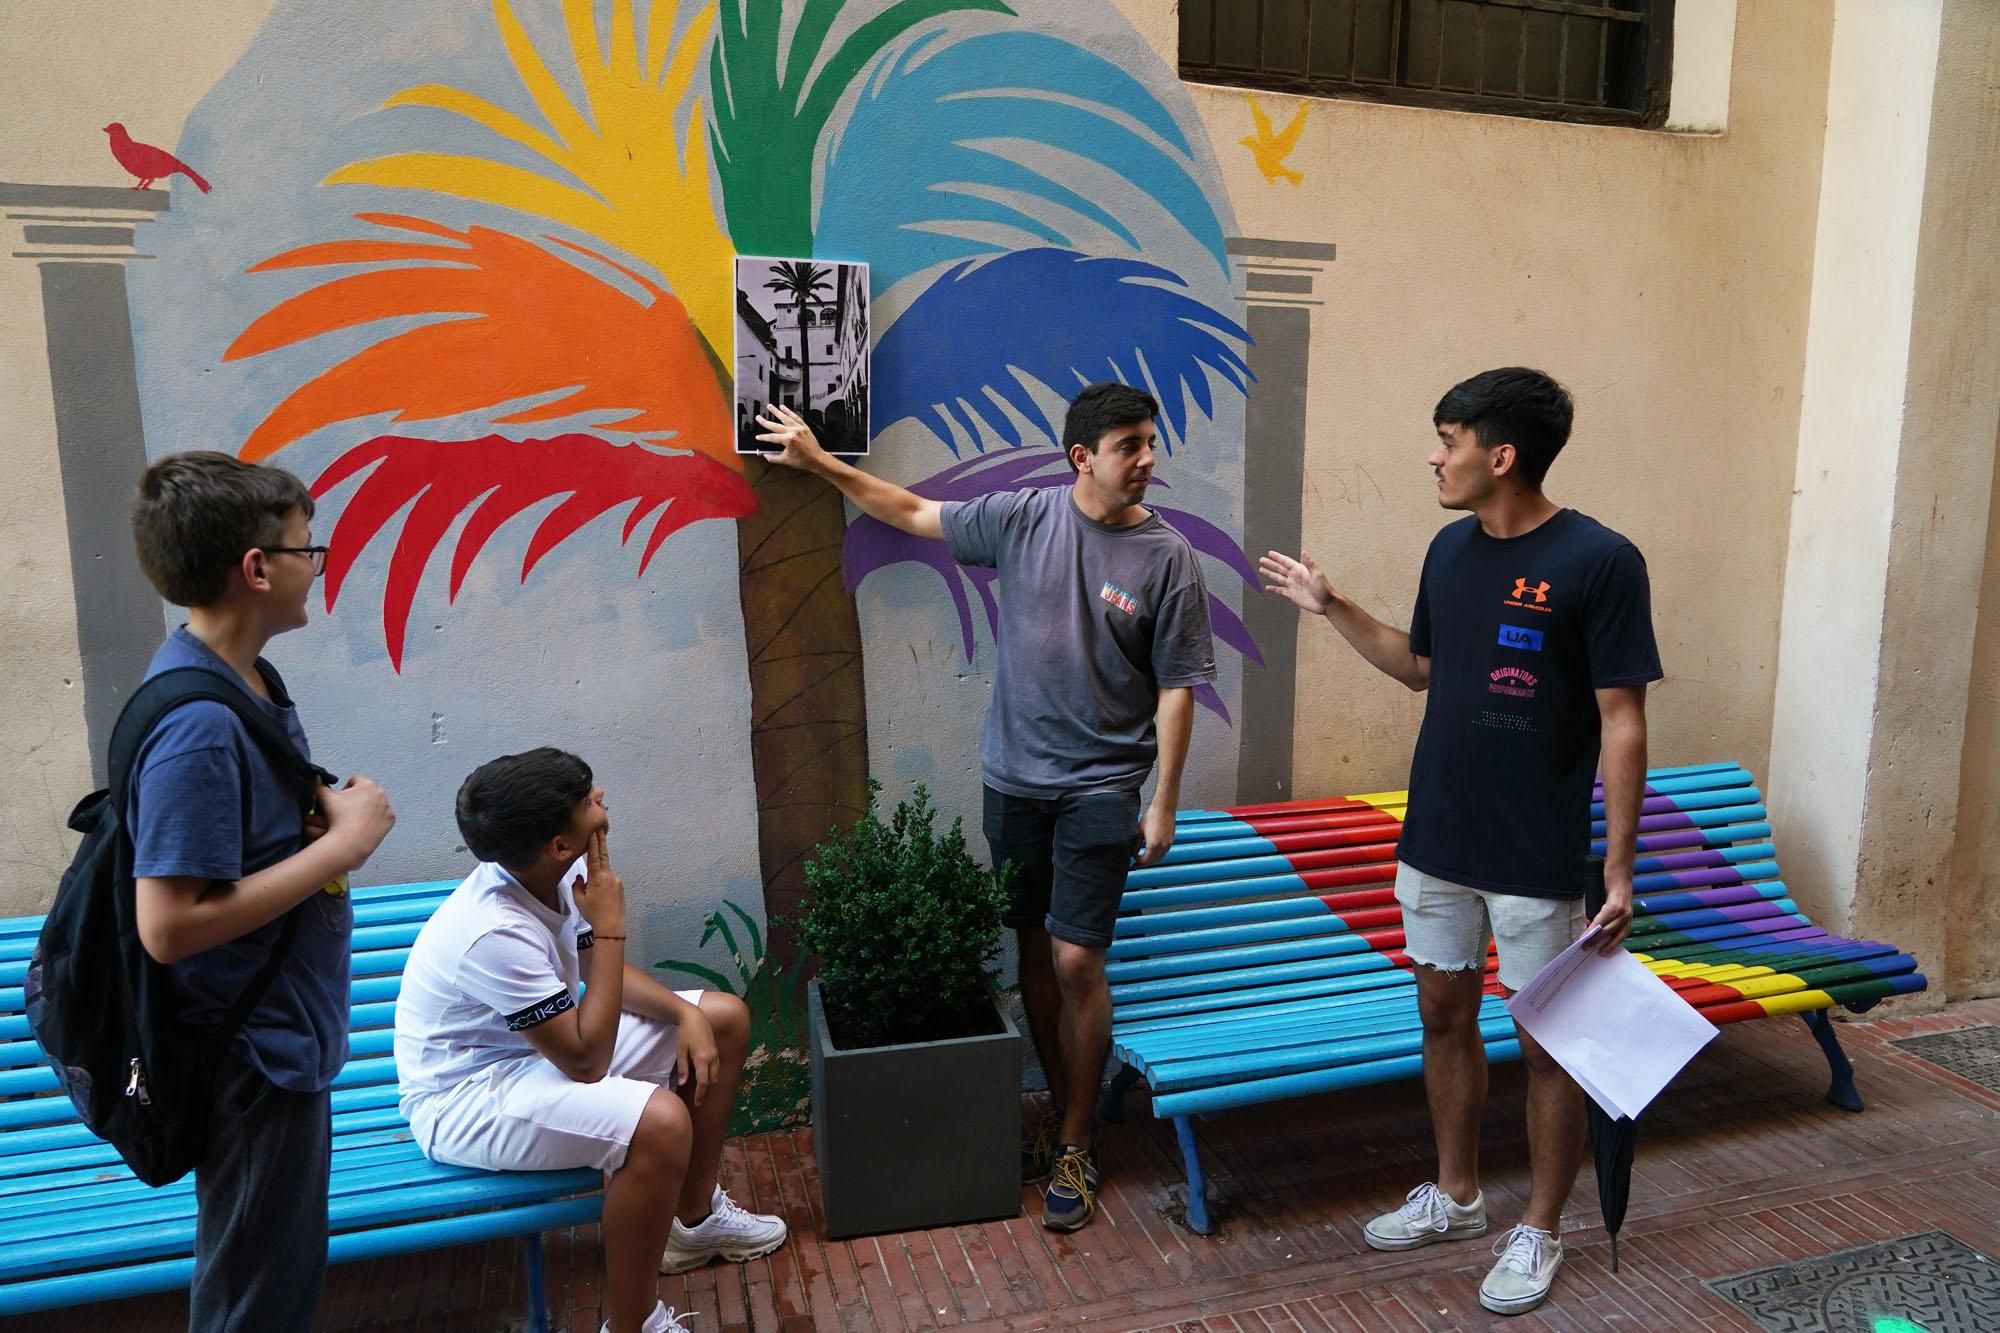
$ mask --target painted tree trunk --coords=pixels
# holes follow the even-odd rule
[[[868,753],[861,643],[855,604],[842,579],[840,557],[846,522],[840,492],[816,477],[754,458],[746,460],[746,476],[760,501],[758,511],[738,520],[739,582],[750,680],[752,765],[757,797],[759,856],[768,926],[767,966],[788,968],[797,955],[793,922],[805,903],[803,863],[830,827],[851,825],[865,809]]]

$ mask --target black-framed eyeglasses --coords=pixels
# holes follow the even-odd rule
[[[312,546],[262,546],[258,548],[267,554],[286,553],[300,554],[309,557],[313,572],[316,577],[324,573],[328,554],[330,547],[322,544]]]

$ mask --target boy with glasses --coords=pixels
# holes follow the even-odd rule
[[[282,965],[223,1056],[208,1114],[218,1127],[195,1174],[198,1209],[189,1327],[197,1333],[312,1327],[326,1262],[331,1082],[347,1059],[351,924],[346,877],[368,859],[395,821],[387,796],[375,783],[357,775],[337,790],[320,786],[310,814],[301,813],[298,782],[277,766],[229,706],[194,699],[166,714],[137,752],[125,818],[133,840],[138,933],[148,955],[171,969],[177,1023],[214,1027],[279,948],[287,948]],[[270,639],[307,623],[306,599],[325,563],[326,547],[311,545],[312,497],[296,476],[216,452],[189,452],[159,459],[141,478],[132,522],[140,565],[161,596],[189,612],[154,655],[146,677],[186,666],[209,670],[245,693],[309,757],[307,738],[280,676],[260,655]]]

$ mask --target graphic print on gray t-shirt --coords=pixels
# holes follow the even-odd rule
[[[960,563],[995,568],[999,576],[999,669],[980,744],[983,779],[996,790],[1031,799],[1090,790],[1134,790],[1142,786],[1156,756],[1154,718],[1159,690],[1213,682],[1216,674],[1205,588],[1197,557],[1185,538],[1152,513],[1137,524],[1115,528],[1088,518],[1077,508],[1067,486],[996,493],[941,507],[945,541]]]

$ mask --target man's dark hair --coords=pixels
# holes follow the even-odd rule
[[[1117,382],[1098,382],[1085,387],[1069,403],[1062,434],[1062,449],[1074,472],[1077,466],[1068,453],[1073,445],[1082,444],[1092,453],[1105,433],[1119,427],[1156,418],[1160,405],[1151,395]]]
[[[1454,423],[1472,430],[1483,450],[1512,443],[1517,455],[1516,471],[1522,480],[1538,488],[1569,437],[1574,417],[1571,394],[1547,374],[1530,368],[1506,367],[1487,371],[1458,383],[1441,398],[1434,412],[1434,425]]]
[[[295,507],[310,520],[315,502],[303,482],[283,469],[249,463],[219,451],[191,451],[165,456],[151,465],[141,477],[132,511],[132,524],[139,563],[149,581],[166,601],[185,607],[207,606],[221,599],[229,572],[251,548],[282,542],[285,519]]]
[[[456,822],[467,847],[477,858],[513,869],[530,867],[547,841],[573,826],[577,805],[590,795],[593,785],[592,770],[581,758],[552,747],[542,747],[521,754],[498,757],[474,770],[463,782],[456,796]]]

